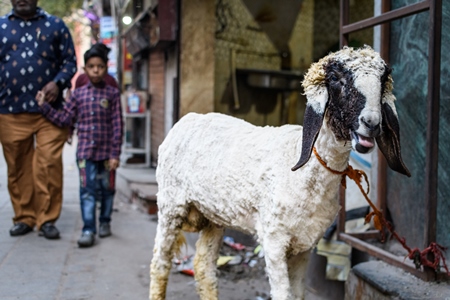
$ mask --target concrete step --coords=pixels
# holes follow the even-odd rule
[[[132,194],[132,202],[142,207],[143,210],[150,214],[156,214],[158,209],[156,200],[157,200],[156,195],[159,187],[155,184],[130,183],[130,187]]]
[[[158,190],[156,180],[154,168],[130,168],[122,167],[117,170],[116,187],[116,191],[119,197],[124,201],[136,204],[140,210],[148,213],[149,214],[156,214],[157,210],[156,199],[156,195]]]

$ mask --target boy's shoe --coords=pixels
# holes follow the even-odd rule
[[[99,237],[101,238],[106,237],[111,235],[110,223],[101,223],[99,227]]]
[[[93,232],[89,231],[83,231],[78,241],[79,248],[80,247],[89,247],[93,246],[95,240],[95,236]]]

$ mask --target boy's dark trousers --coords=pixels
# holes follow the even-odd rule
[[[96,233],[96,202],[100,202],[100,210],[99,223],[109,223],[111,220],[111,216],[113,209],[113,203],[115,192],[115,170],[110,171],[109,169],[108,160],[101,161],[83,160],[79,160],[77,161],[80,174],[80,201],[82,217],[84,225],[82,230]]]

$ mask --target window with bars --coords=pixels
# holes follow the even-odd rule
[[[443,277],[448,277],[444,269],[426,266],[426,262],[436,262],[442,267],[444,262],[439,255],[449,256],[450,252],[438,246],[450,246],[450,224],[446,221],[450,208],[450,186],[445,182],[448,176],[447,153],[450,145],[445,134],[448,123],[448,114],[440,113],[440,108],[446,109],[450,95],[450,88],[441,83],[440,73],[449,73],[448,63],[450,56],[444,51],[441,58],[441,41],[449,41],[449,31],[441,29],[450,25],[448,20],[443,21],[442,15],[450,12],[450,3],[439,0],[424,1],[384,0],[373,1],[373,15],[365,18],[361,13],[361,2],[355,3],[348,0],[340,0],[340,43],[341,47],[350,43],[358,36],[372,35],[375,46],[393,69],[394,86],[400,122],[402,143],[402,154],[412,173],[412,178],[404,178],[388,170],[383,155],[378,155],[377,199],[374,199],[386,220],[389,216],[397,234],[405,238],[404,245],[405,253],[413,255],[421,252],[426,260],[406,261],[405,256],[392,254],[377,242],[381,236],[379,231],[361,234],[353,234],[345,232],[345,192],[340,193],[341,210],[338,222],[338,238],[348,243],[355,248],[403,269],[425,280],[437,280]],[[419,252],[409,251],[408,247],[413,248],[417,247]]]

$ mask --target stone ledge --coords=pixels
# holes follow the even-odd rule
[[[157,199],[156,195],[159,187],[155,184],[130,183],[131,197],[131,201],[137,204],[141,209],[149,214],[156,214],[158,209],[157,208],[157,202],[156,204]]]
[[[450,286],[447,281],[442,283],[432,282],[425,282],[399,268],[390,265],[382,261],[369,261],[354,266],[351,271],[345,286],[345,300],[358,299],[380,299],[378,300],[391,299],[407,300],[414,299],[435,299],[450,300]]]

